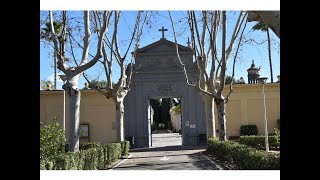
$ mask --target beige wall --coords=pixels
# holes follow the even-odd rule
[[[80,124],[89,124],[89,133],[91,142],[97,142],[106,143],[115,142],[115,136],[116,132],[112,125],[115,120],[116,116],[114,103],[112,99],[107,99],[103,96],[97,92],[90,90],[82,90],[81,93],[80,116]],[[63,116],[63,90],[59,91],[40,91],[40,120],[46,124],[54,122],[54,119],[57,119],[60,124],[62,124]],[[66,93],[66,128],[67,140],[68,138],[69,116],[69,105],[68,96]],[[86,139],[80,139],[80,143],[88,140]]]
[[[238,84],[233,86],[234,90],[227,105],[227,136],[239,136],[240,128],[241,125],[252,124],[256,124],[258,127],[258,133],[263,136],[264,132],[264,116],[262,90],[262,86],[259,84]],[[114,103],[111,99],[107,99],[98,92],[91,90],[81,90],[80,123],[88,123],[90,130],[90,142],[96,142],[109,143],[115,141],[115,129],[112,128],[115,121],[115,108]],[[62,124],[63,106],[63,91],[40,91],[40,120],[46,124],[53,123],[55,118]],[[274,128],[278,127],[276,121],[280,116],[280,83],[265,84],[265,92],[267,109],[268,129],[269,133],[274,133]],[[66,132],[68,135],[69,117],[68,96],[66,94]],[[229,86],[226,86],[224,92],[225,97],[229,90]],[[216,117],[216,127],[218,127],[217,119]],[[217,117],[216,110],[215,108],[215,113]],[[81,141],[85,141],[83,138]]]
[[[226,114],[227,122],[227,136],[239,136],[240,130],[240,125],[254,124],[258,126],[258,135],[264,135],[264,112],[263,105],[262,84],[237,84],[232,86],[234,90],[230,96],[229,101],[227,104],[227,110]],[[277,126],[277,121],[280,117],[280,83],[270,83],[265,85],[266,109],[267,109],[268,133],[274,133],[274,130]],[[229,86],[226,86],[224,89],[223,95],[226,96],[229,92]],[[216,120],[216,128],[218,128],[217,115],[217,111],[215,108]]]

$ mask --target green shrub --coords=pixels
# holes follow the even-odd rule
[[[129,154],[130,142],[128,141],[122,141],[121,144],[121,155],[124,156],[128,155]]]
[[[279,147],[280,150],[280,129],[276,129],[275,127],[275,134],[276,142]]]
[[[54,164],[52,169],[57,170],[93,170],[100,169],[104,167],[104,157],[103,148],[101,147],[99,148],[92,148],[90,149],[77,152],[70,152],[63,154],[59,154],[53,157]]]
[[[72,152],[67,152],[69,153],[59,154],[53,157],[54,164],[53,166],[53,170],[76,170],[78,165],[77,157],[76,159],[76,154]]]
[[[240,130],[240,136],[251,135],[258,135],[258,129],[256,125],[241,125]]]
[[[46,158],[44,158],[40,160],[40,170],[52,170],[53,168],[53,163],[50,159]]]
[[[121,144],[119,143],[113,143],[106,145],[108,146],[107,151],[108,149],[108,160],[109,162],[113,162],[118,159],[121,158]]]
[[[64,153],[64,145],[66,140],[65,139],[64,131],[60,128],[59,123],[56,123],[52,125],[45,125],[41,124],[40,127],[40,159],[47,158],[49,158],[58,154]]]
[[[265,149],[265,136],[240,136],[239,142],[240,144],[244,144],[251,147],[259,149]],[[280,142],[276,136],[268,136],[269,147],[273,149],[279,149],[280,147]]]
[[[75,152],[70,152],[57,154],[53,156],[49,159],[50,158],[44,158],[40,160],[40,169],[43,170],[95,170],[104,168],[107,165],[117,159],[121,158],[121,152],[125,153],[128,151],[126,146],[129,144],[126,140],[121,143],[113,143],[105,145],[99,145],[96,143],[91,143],[98,147],[94,147],[86,149],[88,150],[83,150]],[[123,150],[121,147],[122,144]]]
[[[103,145],[101,146],[103,149],[103,154],[104,160],[104,164],[103,164],[105,168],[108,164],[110,164],[110,162],[108,158],[109,157],[108,152],[108,150],[109,146],[107,145]]]
[[[102,145],[98,142],[87,142],[83,143],[80,143],[79,146],[79,150],[83,151],[81,150],[87,150],[87,149],[100,147]]]
[[[207,152],[215,155],[218,159],[222,160],[227,161],[236,165],[240,169],[280,169],[280,156],[275,155],[270,153],[252,148],[248,146],[231,141],[220,141],[216,138],[211,138],[208,142]]]

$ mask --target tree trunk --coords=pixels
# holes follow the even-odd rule
[[[273,83],[273,73],[272,66],[271,51],[270,38],[269,29],[267,29],[268,44],[268,48],[269,60],[270,69],[271,77],[271,83]]]
[[[124,108],[123,101],[121,101],[116,103],[116,122],[117,126],[116,137],[116,141],[124,141],[124,124],[123,126],[124,118]]]
[[[63,85],[63,89],[68,93],[69,97],[69,146],[69,150],[70,152],[74,152],[79,150],[79,132],[80,112],[80,95],[81,97],[80,91],[78,85],[78,81],[80,74],[74,76],[68,75],[66,83]]]
[[[221,141],[225,141],[227,140],[226,133],[226,113],[225,109],[226,107],[225,100],[223,99],[215,99],[215,103],[217,108],[218,114],[218,118],[219,134],[219,140]]]
[[[207,140],[212,137],[216,137],[215,130],[215,123],[214,114],[213,101],[213,97],[209,96],[204,96],[203,98],[205,106],[206,121],[207,133]]]
[[[54,53],[54,88],[56,91],[56,85],[57,85],[56,81],[57,71],[56,73],[57,69],[57,54],[55,50]]]

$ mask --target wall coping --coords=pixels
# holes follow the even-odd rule
[[[248,91],[259,92],[262,91],[262,85],[260,84],[234,84],[233,87],[234,93],[238,91]],[[40,90],[40,95],[48,95],[63,94],[63,90],[49,90],[51,91],[44,90]],[[266,90],[271,89],[280,89],[280,83],[267,83],[266,82],[265,87]],[[87,89],[85,90],[81,90],[79,91],[83,94],[99,94],[101,93],[94,89]],[[224,92],[229,92],[230,85],[225,85],[224,90]],[[106,93],[106,89],[101,91],[105,91]],[[257,90],[258,88],[258,91]]]

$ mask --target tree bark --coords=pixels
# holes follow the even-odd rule
[[[77,75],[67,77],[67,82],[63,85],[63,89],[68,93],[69,97],[69,108],[70,106],[69,113],[69,151],[72,152],[79,151],[79,136],[80,108],[80,98],[81,94],[78,85],[78,81],[80,74]]]
[[[211,96],[206,95],[202,97],[205,105],[206,122],[207,132],[207,140],[212,137],[216,137],[215,130],[215,123],[214,114],[213,101],[213,97]]]
[[[215,99],[215,103],[217,108],[218,114],[218,118],[219,134],[219,140],[221,141],[225,141],[227,140],[226,133],[226,112],[225,108],[226,108],[225,100],[223,99]]]
[[[268,48],[269,60],[270,69],[271,77],[271,83],[273,83],[273,73],[272,66],[271,51],[271,46],[270,42],[271,44],[270,39],[269,29],[267,29],[268,44]]]
[[[124,119],[124,107],[123,100],[122,100],[118,102],[116,102],[116,122],[117,126],[116,137],[116,141],[124,141],[124,123],[123,125]]]
[[[54,53],[54,88],[56,91],[56,85],[57,85],[56,81],[57,71],[57,54],[55,50]]]

